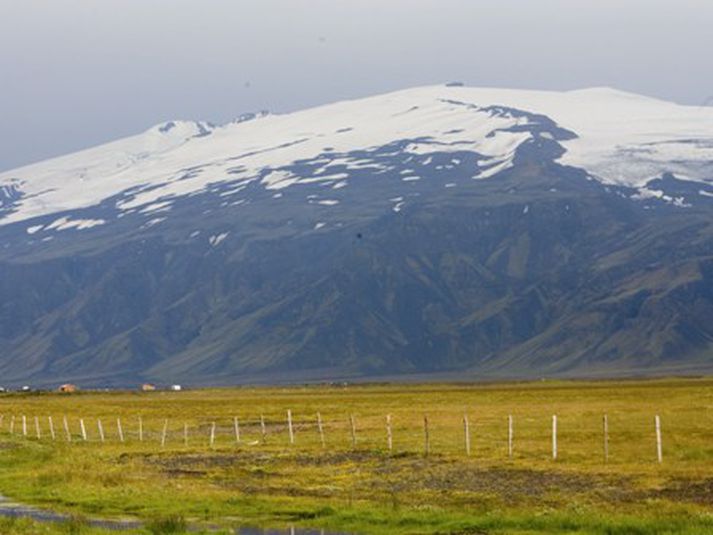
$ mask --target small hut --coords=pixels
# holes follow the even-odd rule
[[[154,391],[156,390],[156,385],[152,383],[145,383],[141,385],[141,390],[145,392]]]
[[[58,391],[62,393],[75,393],[78,389],[76,385],[72,384],[64,384],[60,386],[59,385]]]

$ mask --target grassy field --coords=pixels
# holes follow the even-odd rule
[[[364,533],[713,533],[713,378],[612,382],[545,382],[481,385],[385,385],[334,387],[250,388],[146,393],[10,394],[0,396],[0,493],[18,501],[84,517],[135,517],[150,522],[144,532],[165,533],[180,531],[180,523],[228,528],[241,525],[318,527],[334,531]],[[0,520],[0,533],[100,533],[77,520],[59,526],[43,526],[27,521]],[[663,462],[658,463],[653,416],[659,414],[662,426]],[[552,415],[558,418],[558,459],[552,459]],[[609,459],[605,463],[602,415],[609,417]],[[467,413],[470,422],[471,456],[466,456],[463,417]],[[392,420],[393,450],[387,448],[386,415]],[[513,456],[508,456],[508,418],[513,420]],[[294,426],[294,444],[290,444],[286,410],[291,410]],[[325,446],[318,431],[317,413],[322,416]],[[72,442],[66,439],[62,418],[67,417]],[[424,416],[428,419],[429,450],[427,455]],[[240,443],[236,443],[234,417],[239,421]],[[50,437],[49,416],[55,428],[55,441]],[[120,442],[117,419],[121,420],[124,442]],[[80,417],[84,422],[87,440],[81,436]],[[42,435],[37,439],[35,416]],[[351,416],[356,430],[353,444]],[[101,442],[98,420],[105,434]],[[139,417],[143,436],[139,441]]]

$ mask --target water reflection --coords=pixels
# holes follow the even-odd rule
[[[41,522],[63,522],[69,519],[68,515],[40,509],[11,502],[0,495],[0,517],[13,518],[29,518]],[[345,533],[333,532],[317,529],[305,529],[292,527],[284,529],[247,528],[237,528],[234,533],[238,535],[355,535]],[[112,520],[90,519],[86,523],[93,527],[116,531],[122,531],[140,529],[143,525],[137,520]]]

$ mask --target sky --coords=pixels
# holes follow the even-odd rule
[[[691,105],[713,105],[713,2],[707,0],[149,0],[0,0],[0,170],[5,170],[141,132],[160,122],[175,119],[190,119],[224,123],[246,112],[264,110],[282,113],[326,103],[411,87],[457,80],[473,86],[565,90],[605,85]]]

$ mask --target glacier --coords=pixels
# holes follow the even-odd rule
[[[336,189],[349,186],[349,170],[366,170],[376,175],[389,171],[387,164],[369,156],[374,150],[392,146],[394,151],[415,157],[441,153],[473,152],[472,179],[487,180],[512,167],[518,148],[530,142],[555,143],[560,149],[556,162],[585,170],[594,181],[637,189],[641,198],[651,197],[647,184],[667,173],[686,180],[713,184],[713,109],[677,104],[608,88],[595,88],[560,92],[450,86],[428,86],[326,105],[284,115],[260,113],[220,126],[194,121],[171,121],[154,127],[143,133],[68,155],[0,173],[0,226],[95,205],[118,195],[117,211],[170,211],[172,199],[203,192],[216,183],[230,182],[234,195],[253,181],[275,192],[308,184],[322,184]],[[75,222],[68,218],[55,227],[86,229],[105,222]],[[421,179],[416,165],[402,179],[407,182]],[[299,171],[304,162],[320,165]]]

